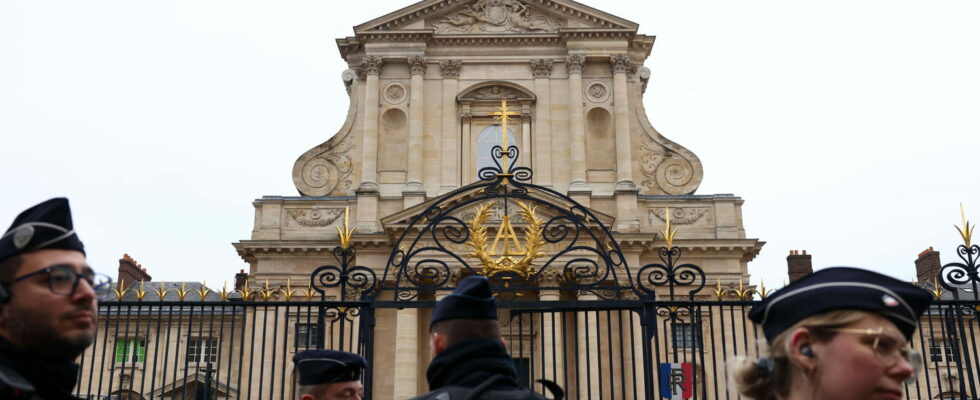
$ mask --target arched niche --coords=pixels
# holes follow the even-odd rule
[[[407,152],[408,120],[405,112],[397,108],[392,108],[383,113],[380,123],[378,147],[378,171],[387,176],[381,177],[382,183],[399,183],[404,181],[404,173],[407,169]]]
[[[614,174],[616,166],[616,152],[614,132],[614,123],[611,113],[603,107],[595,107],[586,112],[586,165],[590,176],[588,181],[599,182],[612,182],[615,178]]]

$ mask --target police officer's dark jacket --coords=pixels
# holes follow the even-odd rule
[[[78,375],[78,366],[71,359],[63,360],[57,360],[15,349],[6,339],[0,336],[0,399],[13,400],[27,399],[32,400],[56,400],[77,399],[71,395]]]
[[[500,341],[489,339],[473,339],[458,343],[448,348],[433,359],[427,370],[427,378],[431,392],[415,398],[412,400],[455,400],[466,399],[476,390],[481,391],[474,399],[525,399],[542,400],[546,398],[523,387],[518,383],[516,367]]]

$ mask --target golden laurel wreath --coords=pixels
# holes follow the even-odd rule
[[[495,202],[489,202],[478,207],[475,214],[468,227],[471,239],[464,243],[474,251],[465,255],[477,259],[482,267],[480,274],[489,277],[506,272],[514,272],[527,280],[534,272],[533,263],[535,259],[544,255],[542,248],[544,244],[542,231],[544,223],[535,213],[536,209],[521,201],[515,201],[520,208],[518,212],[527,224],[524,230],[524,240],[523,251],[518,254],[509,253],[504,251],[502,257],[495,259],[493,255],[494,249],[488,249],[488,240],[487,227],[485,223]],[[498,236],[504,234],[504,229],[510,229],[509,216],[503,215],[503,222],[498,230]],[[512,255],[519,255],[520,259],[515,259]],[[507,250],[507,242],[503,247]]]

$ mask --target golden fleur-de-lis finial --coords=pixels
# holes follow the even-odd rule
[[[303,294],[307,301],[312,301],[314,296],[315,291],[310,283],[307,288],[299,289],[297,290],[302,294]]]
[[[975,226],[971,226],[969,221],[966,219],[963,205],[961,202],[960,206],[961,210],[961,216],[962,226],[954,226],[957,230],[963,240],[965,245],[967,248],[971,247],[972,240],[972,234],[974,230]]]
[[[754,290],[750,288],[744,287],[743,282],[740,278],[739,281],[739,288],[735,290],[736,293],[740,300],[750,300]]]
[[[219,292],[218,293],[220,297],[221,301],[227,301],[228,297],[231,292],[227,291],[227,281],[224,281],[224,284],[221,291]]]
[[[184,301],[185,298],[187,294],[191,292],[191,291],[186,289],[186,282],[181,282],[181,287],[178,289],[176,289],[176,292],[180,301]]]
[[[274,293],[275,295],[276,290],[270,290],[269,285],[269,281],[267,278],[266,280],[264,289],[260,289],[260,293],[262,296],[264,301],[268,301],[271,297]]]
[[[664,229],[660,232],[664,239],[666,243],[666,247],[669,249],[673,247],[673,242],[676,229],[671,227],[670,218],[670,213],[669,206],[665,206],[665,225]]]
[[[757,292],[760,296],[762,300],[766,299],[772,292],[774,290],[770,289],[766,289],[764,282],[764,280],[760,279],[760,287],[758,291]]]
[[[206,280],[202,282],[202,287],[195,291],[200,295],[200,301],[205,301],[206,299],[207,294],[212,291],[210,289],[206,287]]]
[[[130,290],[129,289],[125,289],[124,286],[125,285],[124,280],[120,279],[119,283],[118,284],[118,288],[113,290],[117,297],[117,300],[121,301],[126,293]]]
[[[713,292],[716,296],[720,302],[723,298],[727,290],[722,288],[721,282],[719,277],[717,280],[717,285]]]
[[[158,295],[160,301],[164,300],[166,295],[169,291],[171,289],[166,289],[164,288],[164,284],[165,283],[161,282],[158,288],[153,291]]]
[[[245,279],[242,288],[237,290],[242,296],[243,301],[249,301],[252,296],[252,294],[248,287],[248,281],[249,280]]]
[[[138,301],[142,301],[145,296],[147,292],[144,289],[145,281],[141,278],[139,289],[135,291],[137,298]]]
[[[934,296],[936,300],[940,300],[941,299],[941,295],[945,293],[942,289],[938,281],[939,280],[939,276],[937,275],[934,279],[934,283],[933,287],[930,291]]]
[[[349,227],[349,206],[345,208],[343,224],[342,228],[341,226],[336,227],[338,231],[340,240],[340,247],[347,250],[350,246],[352,236],[357,227]]]
[[[291,278],[287,278],[287,282],[286,287],[285,289],[279,289],[279,291],[283,294],[285,301],[290,301],[292,298],[294,293],[292,289],[291,288]]]

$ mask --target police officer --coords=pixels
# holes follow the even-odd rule
[[[64,198],[55,198],[37,205],[21,213],[6,232],[0,237],[0,399],[70,399],[78,372],[78,365],[73,362],[94,340],[97,320],[96,275],[86,261],[83,245],[74,231],[68,200]]]
[[[429,399],[444,400],[469,399],[546,399],[520,385],[515,364],[505,348],[497,315],[495,302],[487,278],[482,276],[471,276],[462,280],[452,293],[437,303],[433,310],[430,325],[430,345],[432,360],[426,374],[431,392],[415,398],[415,400]],[[548,386],[558,398],[562,397],[561,390],[549,382]]]
[[[910,345],[920,317],[930,304],[931,294],[908,283],[870,271],[848,267],[834,267],[818,271],[787,286],[768,297],[750,311],[749,318],[761,326],[769,346],[768,354],[761,358],[739,358],[730,369],[736,389],[745,397],[756,400],[818,400],[893,399],[904,398],[905,385],[915,379],[922,366],[921,357]]]
[[[306,350],[296,354],[293,359],[295,366],[299,374],[299,400],[360,400],[363,396],[363,386],[360,381],[363,371],[367,364],[365,359],[356,354],[342,351],[324,350]]]

